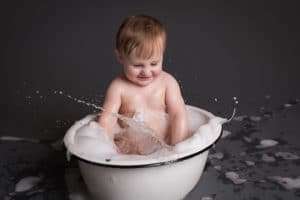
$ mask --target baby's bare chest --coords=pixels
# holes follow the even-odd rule
[[[128,91],[123,94],[121,100],[121,104],[120,113],[128,114],[130,113],[134,114],[135,112],[144,111],[165,111],[166,106],[165,105],[165,90],[163,89],[155,89],[141,92],[137,91]]]

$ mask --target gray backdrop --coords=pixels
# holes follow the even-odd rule
[[[168,44],[165,59],[166,70],[175,76],[180,82],[187,103],[205,107],[209,106],[214,97],[228,101],[234,96],[240,97],[240,103],[252,99],[260,99],[267,95],[271,95],[274,99],[281,98],[286,99],[299,97],[300,93],[298,86],[300,82],[299,75],[299,15],[295,1],[237,1],[233,3],[218,1],[182,1],[178,3],[174,1],[108,1],[33,1],[6,1],[1,4],[1,76],[0,80],[2,97],[0,101],[3,111],[12,112],[17,105],[23,105],[28,96],[34,96],[37,90],[45,96],[57,89],[62,90],[76,97],[91,97],[99,104],[109,81],[122,69],[117,63],[113,53],[115,33],[123,18],[129,15],[141,13],[151,15],[159,19],[167,26],[168,34]],[[49,106],[49,111],[57,112],[58,105],[52,100],[42,108]],[[70,112],[80,108],[73,107],[63,112]]]

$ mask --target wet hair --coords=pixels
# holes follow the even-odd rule
[[[120,55],[124,56],[129,57],[134,50],[135,55],[139,58],[148,58],[152,57],[155,52],[160,51],[164,52],[166,44],[166,30],[162,23],[156,19],[150,16],[144,15],[137,15],[133,16],[128,16],[122,23],[117,33],[116,38],[116,48]]]

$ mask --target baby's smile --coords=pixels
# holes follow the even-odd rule
[[[151,77],[153,76],[147,76],[139,75],[137,78],[143,81],[147,81],[153,78]]]

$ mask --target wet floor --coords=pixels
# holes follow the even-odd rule
[[[214,199],[275,199],[279,200],[288,199],[299,199],[300,195],[300,176],[299,172],[300,162],[300,149],[297,138],[299,138],[297,126],[300,120],[300,111],[299,100],[295,99],[291,99],[287,101],[277,102],[265,104],[260,104],[256,102],[245,104],[242,112],[228,125],[224,126],[224,136],[210,152],[209,161],[201,179],[194,190],[188,195],[187,199],[197,199],[201,196],[203,200]]]
[[[261,199],[300,199],[300,175],[299,171],[300,161],[299,131],[298,126],[300,119],[300,103],[298,98],[286,99],[274,99],[267,95],[251,101],[240,103],[238,113],[231,123],[224,126],[223,136],[211,150],[205,170],[199,182],[192,192],[186,198],[187,200],[238,199],[256,200]],[[54,94],[52,90],[45,95],[35,91],[32,95],[17,94],[24,99],[14,103],[15,107],[11,108],[3,105],[1,109],[7,113],[1,117],[2,125],[0,131],[0,199],[86,199],[84,185],[80,176],[75,162],[67,162],[64,148],[60,140],[67,129],[73,122],[92,112],[96,112],[95,108],[85,106],[73,99]],[[222,109],[223,105],[219,105],[212,103],[206,108],[222,116],[229,115]],[[90,98],[85,98],[86,102],[94,102]],[[53,112],[54,108],[60,112]]]

